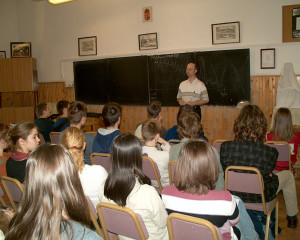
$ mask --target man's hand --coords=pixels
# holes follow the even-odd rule
[[[180,99],[178,101],[180,106],[181,105],[185,105],[186,103],[184,100]]]

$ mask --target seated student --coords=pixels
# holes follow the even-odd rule
[[[111,168],[106,181],[99,191],[99,198],[101,202],[107,202],[127,207],[140,215],[144,222],[149,235],[148,240],[165,240],[169,239],[167,229],[167,213],[162,201],[154,187],[150,186],[151,183],[149,178],[142,172],[142,151],[140,142],[138,138],[131,134],[123,134],[116,137],[111,146]],[[122,236],[119,236],[120,240],[129,239]]]
[[[48,103],[41,103],[37,105],[36,104],[35,111],[37,117],[38,117],[34,122],[34,123],[38,128],[39,132],[43,135],[45,142],[50,142],[50,137],[49,135],[52,130],[54,122],[48,118],[51,116],[50,110],[47,104]]]
[[[148,105],[147,110],[149,119],[155,120],[156,121],[160,124],[162,124],[161,106],[161,103],[158,101],[153,101]],[[142,124],[144,123],[142,123],[138,125],[135,132],[135,136],[139,137],[137,138],[142,138]],[[166,134],[166,129],[162,126],[161,125],[160,136],[161,138],[165,138]]]
[[[68,149],[71,154],[76,168],[79,174],[79,176],[85,195],[89,197],[96,208],[97,204],[99,203],[98,194],[100,186],[104,183],[107,177],[107,172],[102,166],[98,165],[92,165],[92,166],[85,164],[84,159],[84,150],[86,145],[84,136],[82,132],[77,128],[71,126],[64,131],[61,137],[61,145]]]
[[[191,105],[185,104],[186,105],[181,105],[179,108],[177,116],[177,125],[175,125],[167,131],[166,135],[165,140],[168,141],[172,139],[179,139],[177,131],[179,118],[182,113],[187,112],[194,112],[193,107]]]
[[[65,240],[70,239],[74,240],[85,239],[103,239],[96,233],[86,227],[90,225],[90,215],[87,209],[88,204],[85,198],[78,174],[71,157],[68,151],[60,145],[50,144],[46,143],[38,147],[30,156],[27,162],[25,183],[23,196],[20,204],[20,208],[11,221],[9,230],[5,240],[28,239],[60,239]]]
[[[153,120],[149,120],[142,124],[142,135],[145,141],[145,146],[142,147],[143,153],[143,154],[147,154],[152,160],[156,162],[160,173],[162,186],[164,187],[168,185],[169,185],[169,177],[168,170],[169,154],[170,146],[168,142],[167,142],[159,136],[161,126],[160,125],[157,121]],[[157,149],[157,143],[161,144],[162,151]],[[156,181],[152,183],[154,184],[153,185],[157,186],[157,182]]]
[[[9,146],[12,152],[11,157],[7,160],[6,167],[7,176],[17,179],[21,183],[23,183],[25,178],[25,172],[27,160],[31,151],[32,151],[39,145],[40,141],[37,128],[32,122],[19,122],[13,127],[9,129],[8,134],[8,140]]]
[[[118,128],[120,124],[122,111],[121,107],[119,104],[114,102],[111,102],[104,105],[102,112],[102,116],[106,129],[102,128],[99,128],[96,136],[94,140],[93,148],[93,152],[104,153],[109,153],[111,144],[115,137],[121,134]]]
[[[7,176],[6,169],[6,163],[8,158],[10,158],[11,154],[10,152],[5,152],[8,147],[8,139],[7,141],[8,135],[8,129],[6,125],[1,123],[0,124],[0,177],[3,176]],[[5,202],[9,201],[6,195],[3,197]],[[1,182],[0,181],[0,186],[4,189]]]
[[[68,118],[70,122],[70,126],[77,127],[75,128],[81,129],[84,124],[86,123],[87,109],[86,104],[80,101],[76,101],[72,103],[71,103],[69,108],[68,109]],[[93,151],[92,152],[93,144],[95,137],[93,134],[86,133],[82,131],[83,134],[85,138],[86,146],[84,152],[84,160],[86,164],[91,165],[92,165],[91,161],[90,156]]]
[[[0,208],[0,240],[4,240],[5,238],[5,234],[6,234],[8,230],[9,224],[15,213],[14,212],[14,211],[9,208],[3,209]]]
[[[278,192],[282,190],[286,207],[288,222],[288,227],[293,228],[297,228],[297,217],[298,209],[295,182],[293,175],[290,171],[285,170],[274,174],[273,172],[278,156],[278,152],[275,148],[268,146],[263,143],[267,130],[267,121],[262,111],[255,105],[246,105],[241,111],[239,116],[235,121],[234,126],[235,140],[222,143],[220,151],[221,162],[224,172],[228,166],[236,165],[239,166],[247,166],[259,168],[264,180],[264,193],[266,201],[270,201],[275,198]],[[245,202],[261,202],[261,198],[254,194],[235,192],[231,193],[238,196]]]
[[[63,100],[58,102],[56,108],[57,106],[57,111],[59,115],[58,118],[54,124],[53,127],[52,131],[55,132],[61,132],[65,130],[66,128],[70,126],[70,123],[68,119],[68,108],[70,104],[68,101]]]
[[[291,113],[289,109],[287,108],[279,108],[276,113],[274,118],[273,125],[270,132],[266,135],[267,141],[285,141],[289,143],[290,144],[291,156],[291,161],[293,165],[297,160],[297,156],[298,146],[300,143],[300,131],[294,131],[293,129],[293,125]],[[289,163],[287,162],[277,162],[275,168],[276,170],[280,171],[289,169]]]
[[[183,146],[180,152],[174,178],[175,186],[171,185],[164,188],[162,192],[162,198],[169,215],[170,213],[176,212],[208,220],[218,228],[222,235],[223,239],[235,239],[232,233],[231,229],[237,237],[240,238],[240,231],[235,226],[239,221],[239,210],[233,196],[227,191],[218,191],[214,190],[218,176],[218,166],[213,149],[206,141],[200,140],[188,140]]]

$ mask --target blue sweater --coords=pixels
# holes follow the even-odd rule
[[[96,136],[94,140],[93,148],[93,152],[102,153],[110,153],[110,148],[111,144],[115,137],[116,137],[122,133],[118,130],[116,130],[110,133],[104,134],[102,133],[109,132],[108,130],[104,129],[99,129]]]

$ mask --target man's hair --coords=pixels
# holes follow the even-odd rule
[[[200,118],[198,114],[193,112],[186,112],[182,114],[181,114],[179,118],[178,125],[177,134],[178,132],[179,139],[185,138],[192,139],[196,139],[200,137],[200,136],[203,132],[203,128],[200,122],[201,119]]]
[[[142,136],[145,140],[146,141],[152,141],[155,137],[156,135],[160,133],[161,127],[161,126],[157,121],[153,120],[149,120],[144,123],[143,122],[142,129]]]
[[[76,101],[72,103],[68,109],[68,118],[71,124],[77,124],[81,121],[82,117],[86,116],[87,114],[87,109],[86,104],[80,101]]]
[[[106,127],[114,126],[115,124],[118,120],[122,113],[122,111],[121,107],[118,103],[112,102],[110,102],[104,105],[102,112],[102,116],[104,123]]]
[[[241,142],[246,142],[247,139],[251,139],[254,142],[264,139],[267,131],[267,121],[263,113],[259,108],[257,105],[247,105],[242,108],[242,109],[238,117],[235,121],[234,126],[235,140]]]
[[[183,105],[182,104],[179,108],[177,116],[177,123],[178,125],[179,118],[182,113],[187,112],[194,112],[194,110],[192,106],[187,104]]]
[[[36,116],[39,117],[43,115],[43,110],[44,112],[47,108],[47,103],[38,103],[40,104],[36,105],[35,110]]]
[[[60,116],[61,115],[63,114],[63,110],[64,108],[68,108],[69,104],[70,104],[69,101],[63,100],[62,100],[58,102],[56,108],[57,108],[57,112]]]
[[[160,112],[161,112],[161,103],[158,101],[153,101],[148,105],[147,110],[149,118],[153,119],[158,117]]]

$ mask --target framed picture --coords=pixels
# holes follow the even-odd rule
[[[212,44],[216,45],[217,44],[239,43],[240,43],[240,23],[238,22],[230,22],[228,23],[212,24]]]
[[[138,35],[139,45],[139,50],[143,50],[156,49],[158,48],[157,37],[157,33],[150,33],[146,34],[142,34]]]
[[[142,8],[142,16],[143,22],[152,22],[152,7],[150,6],[151,7],[146,7]]]
[[[292,5],[282,6],[282,42],[300,42],[300,4],[295,4],[297,5]]]
[[[90,37],[78,38],[78,52],[79,56],[84,56],[97,55],[97,38],[96,36],[92,36]]]
[[[0,51],[0,58],[6,58],[6,51]]]
[[[261,49],[260,51],[261,65],[261,69],[274,69],[275,67],[275,48],[271,48],[267,49]]]
[[[30,58],[31,56],[31,42],[12,42],[10,43],[11,53],[11,57],[14,58],[25,58],[23,57]]]

